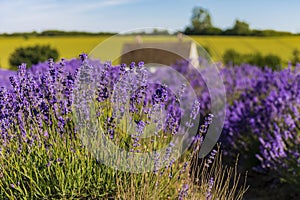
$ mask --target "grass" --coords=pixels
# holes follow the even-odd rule
[[[192,38],[199,43],[199,44],[209,48],[212,56],[215,61],[220,61],[224,52],[228,49],[234,49],[241,53],[252,53],[259,52],[263,54],[263,55],[271,53],[279,56],[286,63],[291,59],[293,49],[300,49],[300,36],[286,37],[236,37],[214,36],[193,36]],[[109,36],[76,36],[72,37],[41,37],[39,38],[33,37],[26,39],[22,37],[0,37],[0,66],[3,68],[9,68],[10,66],[8,60],[10,56],[16,48],[21,47],[29,46],[37,44],[48,44],[56,48],[61,56],[67,59],[76,57],[83,52],[88,53],[96,47],[100,43],[109,38]],[[107,60],[116,59],[112,56],[121,54],[122,46],[125,42],[130,42],[134,41],[134,37],[130,36],[122,36],[117,38],[106,47],[101,53],[103,60]],[[143,36],[143,41],[147,42],[150,41],[177,41],[176,36]]]
[[[123,118],[114,117],[114,104],[112,96],[100,102],[90,101],[88,96],[85,95],[81,98],[75,98],[73,103],[72,112],[63,115],[58,103],[48,104],[49,112],[46,119],[39,116],[45,114],[33,104],[19,110],[18,118],[12,117],[10,121],[12,126],[0,129],[1,136],[0,141],[0,199],[129,199],[138,200],[147,199],[151,200],[162,199],[188,199],[211,200],[215,199],[226,200],[241,200],[247,188],[242,182],[236,168],[225,167],[222,163],[222,154],[215,150],[206,159],[197,159],[201,142],[195,143],[186,151],[182,153],[182,144],[166,145],[173,137],[171,130],[162,128],[157,134],[148,138],[142,138],[137,142],[130,134],[130,128],[136,127],[135,122],[129,124],[131,113],[134,121],[143,121],[151,123],[149,119],[153,118],[153,112],[141,113],[142,109],[152,107],[150,103],[145,105],[142,100],[134,105],[138,112],[129,113],[129,103],[125,106]],[[74,87],[76,92],[84,90],[86,94],[90,93],[89,88],[90,84],[79,83],[80,87]],[[16,90],[18,95],[27,89],[25,81],[20,81],[23,86]],[[58,99],[63,98],[61,94],[62,89],[58,89],[55,93]],[[79,81],[84,80],[85,74],[79,72]],[[186,138],[179,134],[176,137],[177,141]],[[119,148],[124,151],[134,153],[123,154],[119,153]],[[64,81],[57,76],[56,85]],[[115,135],[111,139],[112,130]],[[79,96],[75,91],[72,95]],[[183,132],[190,131],[187,127]],[[64,123],[58,115],[63,117]],[[167,150],[160,150],[165,146]],[[139,152],[145,155],[141,157]],[[152,156],[152,152],[158,153]],[[142,132],[147,133],[145,128]],[[48,77],[53,77],[54,73]],[[22,95],[27,99],[27,95]]]
[[[231,200],[241,200],[247,189],[246,185],[238,185],[242,182],[236,168],[227,167],[222,164],[222,155],[216,151],[209,158],[205,159],[199,164],[196,161],[198,151],[188,151],[181,156],[171,167],[164,167],[156,172],[138,173],[122,172],[100,163],[87,148],[83,146],[82,142],[77,134],[71,132],[73,129],[71,124],[65,128],[65,132],[61,134],[57,129],[58,125],[58,120],[53,120],[53,125],[45,125],[39,128],[37,124],[26,125],[25,128],[29,134],[24,138],[18,128],[13,128],[9,134],[13,136],[9,142],[2,146],[0,153],[0,199],[133,199],[137,200],[144,199],[181,199],[179,196],[182,192],[182,199],[195,199],[204,200],[210,199]],[[186,184],[188,186],[188,190],[181,192]],[[83,132],[88,131],[83,128]],[[189,163],[184,167],[185,163]]]
[[[88,152],[86,148],[82,148],[80,140],[72,140],[64,135],[58,134],[54,129],[45,126],[44,128],[49,131],[49,137],[39,133],[39,140],[30,145],[25,142],[22,143],[22,151],[19,150],[19,143],[16,141],[12,141],[0,151],[0,167],[1,171],[0,184],[0,198],[3,199],[134,199],[138,200],[143,199],[177,199],[185,184],[189,186],[188,191],[184,194],[183,199],[195,199],[203,200],[207,199],[238,200],[242,199],[247,189],[246,185],[239,187],[240,179],[240,175],[236,173],[236,168],[227,167],[222,165],[222,158],[221,154],[217,154],[210,167],[206,167],[207,160],[203,160],[197,171],[192,169],[190,164],[183,170],[184,162],[191,162],[187,155],[175,162],[172,169],[163,169],[156,173],[152,172],[146,173],[130,173],[118,171],[112,168],[107,167],[97,162],[95,158]],[[173,175],[171,179],[169,175],[171,171]],[[209,180],[214,180],[211,186]],[[20,132],[13,133],[19,135]],[[194,170],[194,173],[188,173]],[[198,176],[199,180],[195,181]]]

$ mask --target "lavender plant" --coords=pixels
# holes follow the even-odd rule
[[[299,97],[300,93],[299,86],[300,77],[299,72],[299,65],[278,71],[273,71],[267,68],[263,69],[247,64],[240,65],[242,66],[226,67],[221,69],[221,73],[225,84],[227,95],[227,105],[225,125],[221,137],[222,146],[227,159],[230,158],[235,159],[237,155],[240,155],[240,162],[244,168],[262,173],[277,182],[279,181],[287,185],[289,192],[292,188],[292,193],[299,193],[299,171],[300,167],[299,162],[299,114],[300,106]],[[182,73],[190,80],[194,87],[201,103],[201,111],[203,115],[208,114],[211,108],[210,101],[210,95],[202,78],[197,76],[193,69],[189,69],[189,63],[183,62],[174,66],[174,68]],[[203,66],[207,63],[201,59],[199,61]]]
[[[184,92],[185,86],[181,86],[177,92],[163,84],[147,82],[149,73],[143,67],[143,63],[132,63],[128,68],[124,65],[113,66],[109,63],[103,63],[88,60],[86,54],[81,54],[80,60],[62,61],[58,64],[52,61],[34,66],[30,69],[26,69],[26,64],[21,65],[16,75],[9,78],[11,87],[1,87],[0,92],[0,143],[1,147],[0,152],[1,173],[0,178],[0,196],[4,198],[105,198],[120,198],[136,193],[133,197],[137,199],[145,194],[149,196],[164,198],[172,197],[181,199],[191,197],[191,190],[198,197],[214,196],[223,199],[240,199],[246,188],[241,189],[237,196],[233,193],[237,187],[231,187],[218,177],[218,173],[213,174],[194,186],[194,181],[189,179],[190,173],[188,167],[194,151],[188,151],[184,157],[176,161],[176,155],[183,150],[174,148],[175,144],[169,141],[175,137],[179,141],[200,141],[207,129],[201,129],[198,135],[184,137],[183,133],[195,126],[199,118],[200,105],[198,100],[194,102],[194,107],[188,108],[192,113],[180,108],[180,102],[185,102],[181,95],[189,95]],[[104,137],[129,152],[141,153],[154,152],[167,145],[166,150],[161,155],[157,155],[158,159],[154,164],[154,170],[147,173],[139,173],[135,174],[119,171],[103,164],[103,159],[114,161],[113,157],[109,158],[93,152],[94,141],[100,136],[98,131],[92,133],[91,124],[104,129]],[[93,91],[84,84],[77,84],[86,82],[86,78],[93,78],[89,81],[96,81],[96,87]],[[164,120],[160,122],[157,113],[165,108]],[[121,82],[125,86],[130,86],[134,88],[131,93],[117,84]],[[78,98],[73,98],[77,91],[86,91]],[[183,126],[179,126],[184,117],[190,120]],[[126,158],[130,168],[137,163]],[[153,131],[154,135],[148,138],[141,137]],[[221,173],[231,175],[224,169],[218,168]],[[207,182],[213,179],[217,189]],[[183,188],[179,192],[173,192],[183,184]],[[89,136],[87,144],[82,135]],[[130,115],[132,124],[126,123]],[[154,123],[158,124],[157,129],[150,125]],[[129,102],[124,102],[124,97],[129,97]],[[120,118],[121,114],[125,114],[126,118]],[[201,190],[209,194],[203,196]],[[118,96],[113,95],[117,88]],[[199,151],[199,142],[195,151]],[[204,126],[210,124],[205,120]],[[142,169],[144,162],[140,162]],[[127,134],[132,132],[136,134]]]
[[[224,129],[223,138],[224,145],[232,146],[228,150],[229,154],[234,151],[240,153],[247,166],[264,173],[287,184],[289,188],[295,188],[292,190],[298,194],[299,182],[299,171],[300,167],[299,158],[299,136],[300,84],[299,67],[285,69],[279,72],[274,72],[270,70],[260,70],[253,66],[246,65],[230,69],[226,71],[225,75],[230,82],[233,82],[235,77],[239,77],[240,81],[247,84],[240,84],[243,88],[237,98],[235,98],[229,106],[227,112],[227,118]]]

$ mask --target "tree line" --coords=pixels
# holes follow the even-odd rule
[[[300,35],[300,33],[294,34],[290,32],[285,31],[267,30],[263,30],[251,29],[249,24],[243,21],[236,20],[233,27],[224,30],[220,28],[216,27],[212,24],[212,18],[208,10],[201,7],[195,7],[192,12],[191,23],[183,30],[177,32],[181,32],[187,35],[213,35],[236,36],[283,36]],[[108,36],[118,34],[113,32],[97,32],[73,31],[51,30],[44,30],[46,31],[38,32],[34,31],[30,32],[6,33],[0,34],[0,36],[10,36],[12,37],[17,36],[21,36],[27,38],[32,37],[67,36],[104,36],[102,35]],[[169,33],[168,30],[163,30],[153,29],[153,32],[141,32],[126,34],[129,35],[172,35],[178,33]]]
[[[9,36],[13,37],[17,36],[28,37],[40,37],[47,36],[45,37],[54,36],[97,36],[110,35],[114,35],[117,33],[109,32],[99,32],[93,33],[93,32],[75,31],[71,31],[53,30],[44,30],[46,31],[38,32],[34,31],[30,32],[26,32],[10,33],[6,33],[0,34],[0,36]]]
[[[249,24],[243,21],[237,20],[236,19],[235,23],[232,28],[227,29],[223,30],[217,27],[213,26],[210,13],[205,9],[201,7],[195,7],[192,13],[191,24],[185,28],[184,33],[184,34],[189,35],[218,35],[241,36],[281,36],[300,35],[284,31],[266,30],[262,30],[250,29],[250,28]]]

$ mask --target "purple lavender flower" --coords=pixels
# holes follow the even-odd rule
[[[178,196],[178,200],[182,200],[187,197],[188,197],[188,192],[189,188],[188,184],[184,184],[180,191],[179,192]]]
[[[206,193],[206,200],[211,200],[212,198],[212,190],[214,183],[214,179],[215,178],[211,177],[208,183],[208,185]]]

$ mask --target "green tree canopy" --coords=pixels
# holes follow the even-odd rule
[[[16,70],[19,65],[23,63],[26,63],[29,67],[40,62],[43,62],[49,59],[49,58],[53,58],[54,61],[58,59],[59,55],[57,50],[53,48],[52,49],[49,45],[45,45],[39,46],[41,45],[35,45],[37,46],[21,47],[16,49],[9,59],[10,65],[11,65],[13,70]]]
[[[197,7],[193,9],[193,13],[191,23],[192,21],[192,26],[195,30],[196,32],[200,32],[211,27],[212,27],[211,18],[211,17],[207,10],[204,9],[200,7]]]
[[[233,31],[238,35],[248,35],[250,32],[249,24],[245,23],[247,22],[241,22],[243,21],[236,20],[235,24],[233,28]]]
[[[234,26],[230,29],[226,30],[224,33],[227,35],[250,35],[251,33],[250,27],[248,23],[242,21],[236,20]]]
[[[185,33],[188,34],[196,34],[203,35],[207,34],[212,35],[218,35],[222,33],[222,30],[213,26],[211,21],[211,17],[208,11],[208,10],[205,9],[200,7],[195,7],[192,13],[191,24],[190,26],[186,28]]]

